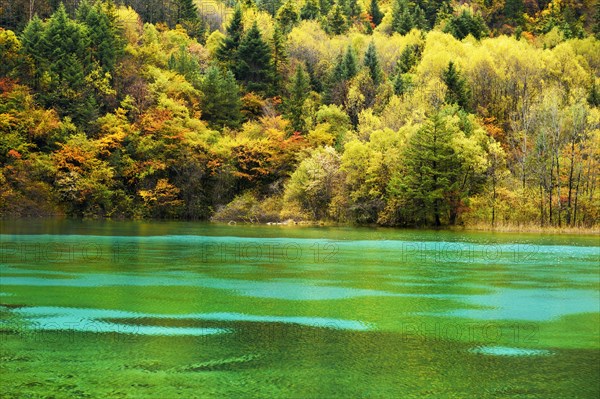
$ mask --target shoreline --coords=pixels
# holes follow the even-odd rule
[[[63,215],[57,216],[9,217],[0,217],[0,223],[23,220],[35,220],[39,221],[50,220],[75,221],[84,222],[88,221],[125,222],[191,222],[233,226],[239,225],[244,226],[300,227],[339,227],[372,228],[403,230],[431,230],[461,232],[517,233],[530,233],[576,235],[600,235],[600,226],[590,227],[561,227],[551,226],[543,227],[532,225],[502,225],[494,227],[482,224],[445,226],[438,227],[430,226],[413,226],[409,227],[399,226],[386,226],[374,224],[361,224],[327,221],[296,221],[291,219],[280,222],[276,222],[224,221],[193,219],[133,218],[86,217],[88,218],[68,217]]]

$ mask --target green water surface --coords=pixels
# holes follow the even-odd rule
[[[554,235],[401,230],[374,228],[223,225],[186,222],[51,221],[1,221],[0,239],[0,398],[449,398],[595,398],[600,397],[600,236]]]

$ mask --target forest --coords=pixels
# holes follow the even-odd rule
[[[589,0],[286,0],[36,0],[1,1],[0,10],[0,217],[162,218],[249,222],[314,221],[404,227],[437,226],[517,226],[598,228],[600,220],[600,2]]]

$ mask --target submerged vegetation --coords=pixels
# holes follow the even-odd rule
[[[0,216],[147,217],[259,221],[319,220],[399,226],[446,225],[536,225],[544,227],[596,227],[600,218],[600,44],[600,8],[591,1],[552,0],[432,1],[383,0],[209,1],[175,0],[168,6],[156,1],[82,1],[70,8],[52,1],[27,2],[18,0],[0,9]]]

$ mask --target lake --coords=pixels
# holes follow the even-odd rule
[[[5,398],[225,398],[597,398],[600,394],[600,236],[400,230],[379,228],[223,225],[189,222],[39,221],[2,221],[0,234],[0,397]]]

